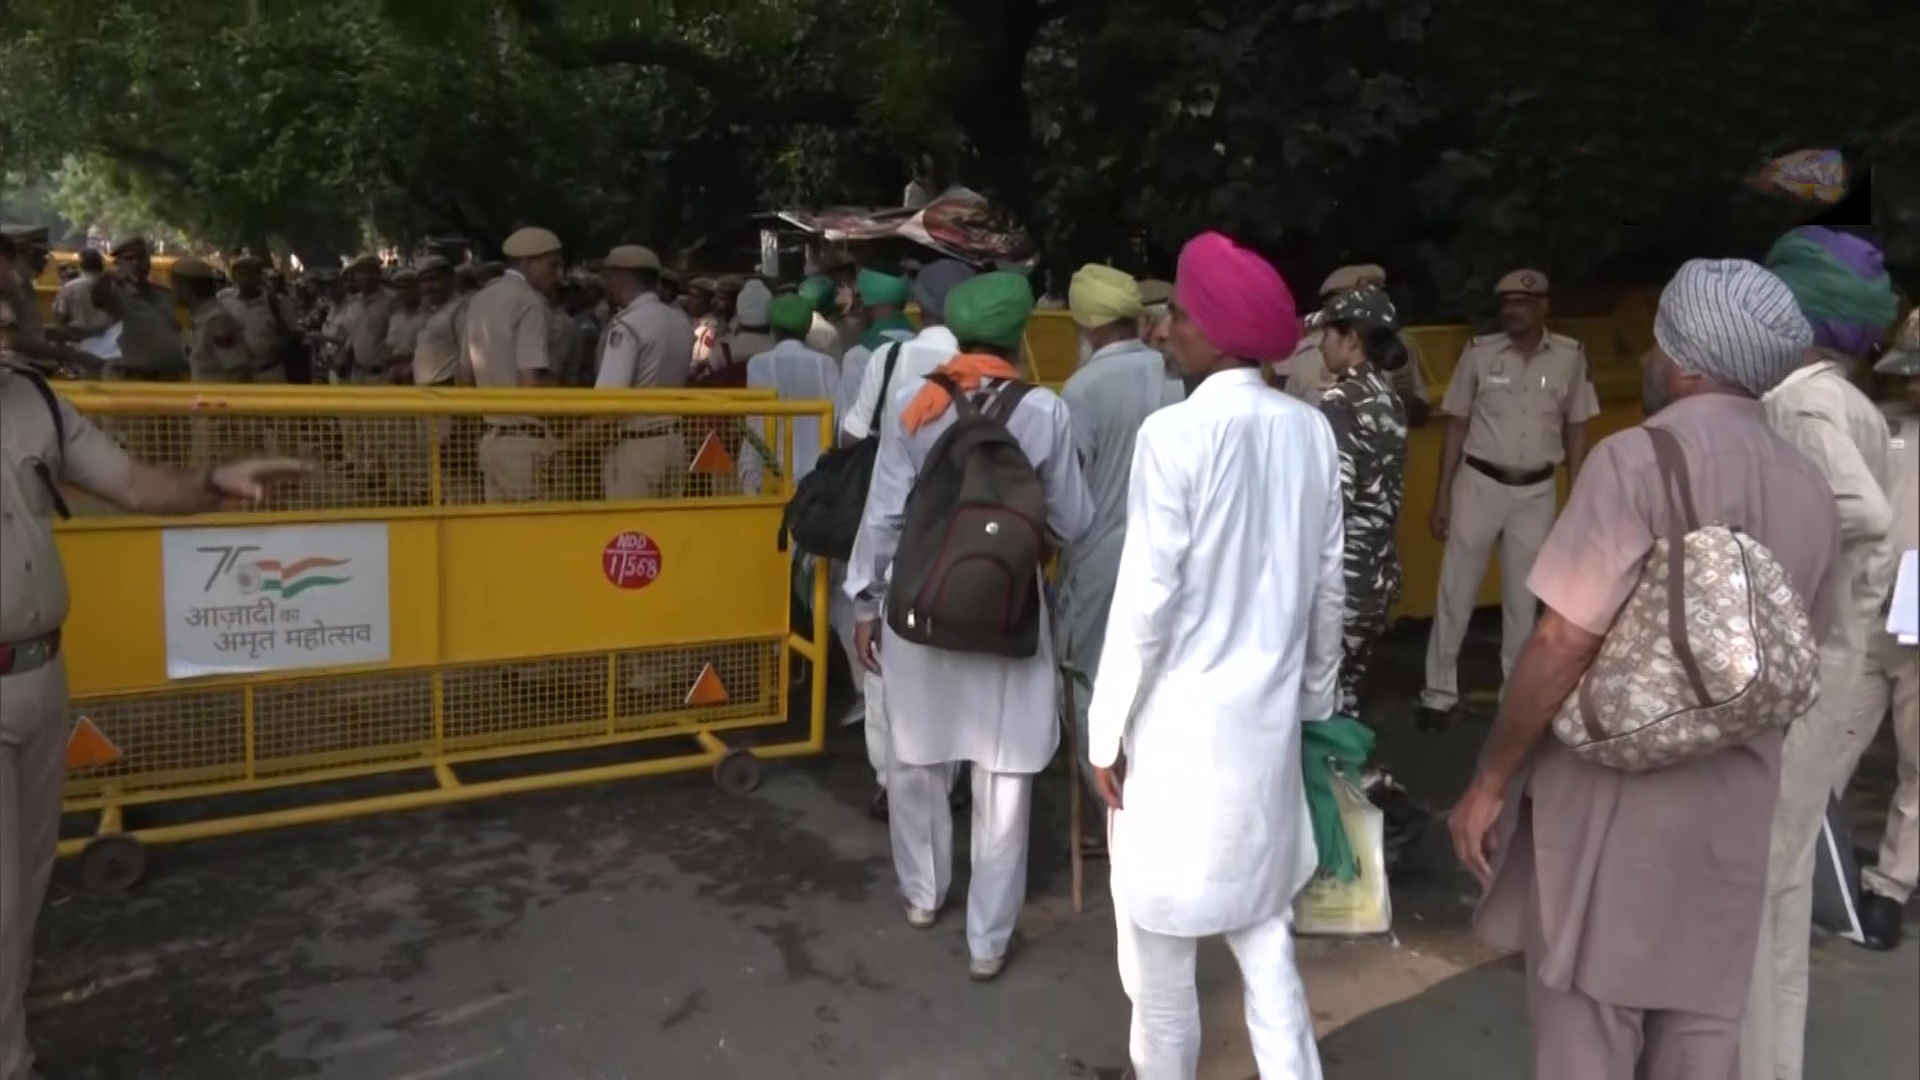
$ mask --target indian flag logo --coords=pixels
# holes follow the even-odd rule
[[[240,567],[236,572],[236,581],[242,592],[271,594],[283,600],[290,600],[311,589],[344,584],[352,579],[338,570],[350,560],[315,556],[288,563],[270,559],[257,561]]]

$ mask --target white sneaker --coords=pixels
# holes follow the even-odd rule
[[[928,909],[919,908],[911,904],[903,902],[905,914],[909,926],[917,930],[924,930],[929,929],[935,925],[938,916],[936,911]]]
[[[969,961],[969,977],[975,982],[986,982],[994,980],[1005,970],[1008,960],[1006,954],[1000,956],[986,959],[974,958]]]

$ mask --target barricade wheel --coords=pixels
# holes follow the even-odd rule
[[[714,781],[721,790],[731,795],[744,795],[753,792],[761,782],[761,766],[759,761],[749,750],[735,749],[725,754],[714,766]]]
[[[147,857],[144,845],[136,838],[121,833],[96,837],[86,845],[80,856],[80,873],[83,886],[88,892],[98,895],[117,895],[125,893],[140,881],[146,869]]]

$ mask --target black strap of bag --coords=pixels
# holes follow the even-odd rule
[[[888,393],[898,357],[904,342],[894,341],[883,368],[883,378],[878,395],[868,422],[868,431],[870,436],[877,437]]]

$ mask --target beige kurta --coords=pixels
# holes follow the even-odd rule
[[[1494,881],[1477,917],[1479,933],[1499,945],[1527,950],[1530,974],[1547,988],[1630,1009],[1669,1010],[1735,1020],[1746,1006],[1767,880],[1773,803],[1777,794],[1782,737],[1774,734],[1685,765],[1633,775],[1585,763],[1550,739],[1509,792]],[[1699,518],[1741,528],[1772,550],[1822,626],[1832,604],[1839,531],[1827,486],[1812,464],[1768,428],[1759,402],[1727,395],[1701,395],[1678,401],[1648,422],[1672,432],[1684,448]],[[1669,515],[1648,437],[1631,429],[1596,445],[1528,581],[1530,589],[1554,611],[1593,633],[1605,633],[1630,593],[1655,538],[1666,533]]]

